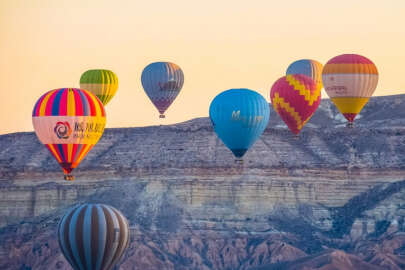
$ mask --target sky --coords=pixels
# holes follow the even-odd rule
[[[208,115],[209,104],[218,93],[231,88],[248,88],[259,92],[269,101],[270,88],[277,79],[285,75],[286,69],[291,62],[305,57],[325,63],[334,56],[345,53],[356,53],[366,56],[376,64],[380,74],[378,86],[374,95],[379,96],[405,93],[405,79],[403,66],[405,61],[405,0],[342,0],[338,1],[308,0],[271,1],[267,0],[207,0],[203,1],[181,0],[127,0],[0,0],[0,134],[23,131],[32,131],[32,108],[39,97],[48,90],[65,87],[79,87],[80,74],[89,69],[101,68],[113,70],[119,78],[119,90],[107,107],[107,127],[133,127],[176,123]],[[158,119],[158,113],[144,92],[140,80],[142,70],[148,64],[157,61],[172,61],[182,68],[185,78],[183,89],[172,105],[166,112],[166,119]]]

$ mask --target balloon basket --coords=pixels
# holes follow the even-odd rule
[[[243,159],[235,159],[235,164],[239,165],[243,165],[244,163]]]
[[[165,115],[161,114],[160,116],[159,114],[159,118],[165,118]]]
[[[71,181],[75,180],[75,177],[72,175],[64,175],[64,179],[67,181]]]
[[[354,123],[352,122],[348,122],[346,126],[348,128],[354,128]]]

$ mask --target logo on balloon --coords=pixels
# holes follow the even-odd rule
[[[333,85],[333,86],[326,87],[325,90],[328,91],[332,91],[336,94],[340,95],[347,94],[348,91],[346,86],[337,85]]]
[[[232,113],[231,120],[234,121],[238,121],[242,122],[242,124],[249,126],[253,126],[259,124],[263,120],[263,116],[259,115],[249,116],[250,117],[242,116],[240,114],[240,110],[236,111],[233,111]]]
[[[178,91],[179,89],[178,85],[176,81],[172,79],[164,83],[163,84],[159,82],[158,85],[161,91]]]
[[[58,138],[61,139],[68,139],[72,132],[72,130],[68,122],[57,122],[55,126],[54,131]]]

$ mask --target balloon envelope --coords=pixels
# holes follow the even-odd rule
[[[129,243],[129,229],[128,222],[121,212],[113,207],[102,204],[83,204],[69,210],[62,218],[58,227],[58,237],[60,249],[67,260],[75,270],[94,270],[92,269],[108,270],[112,269],[122,256]]]
[[[323,65],[319,62],[315,60],[307,59],[302,59],[296,61],[289,65],[288,69],[287,67],[286,75],[301,74],[306,76],[312,79],[316,84],[317,89],[321,90],[323,86],[322,83],[322,73]]]
[[[270,97],[273,106],[275,110],[293,133],[298,134],[306,123],[312,116],[320,104],[321,98],[321,90],[311,78],[301,74],[296,74],[294,75],[288,75],[281,78],[276,81],[271,88]]]
[[[92,69],[94,70],[89,70],[85,72],[81,75],[80,82],[80,88],[84,89],[89,91],[98,97],[105,106],[111,99],[112,99],[116,92],[118,88],[118,78],[115,73],[109,70],[99,69]]]
[[[218,94],[211,103],[209,110],[210,119],[218,136],[237,158],[241,158],[260,136],[263,132],[268,124],[270,112],[268,102],[258,93],[248,89],[231,89]]]
[[[39,140],[45,145],[61,166],[65,175],[70,174],[73,169],[76,168],[81,161],[97,142],[102,135],[104,130],[106,119],[104,108],[100,100],[94,95],[88,91],[75,88],[62,88],[49,91],[39,98],[34,107],[32,117],[34,129]]]
[[[165,118],[164,114],[167,109],[172,103],[175,99],[181,90],[184,82],[184,75],[182,71],[179,66],[173,63],[167,62],[156,62],[150,64],[144,68],[141,77],[141,81],[144,89],[146,93],[152,102],[158,110],[160,114],[160,118]]]
[[[363,56],[354,54],[343,54],[330,59],[324,67],[322,78],[325,89],[328,95],[339,110],[349,122],[353,122],[356,116],[360,112],[374,92],[378,82],[378,73],[377,68],[371,60]]]

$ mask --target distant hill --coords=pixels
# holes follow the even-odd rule
[[[373,97],[356,120],[354,129],[345,128],[346,121],[329,100],[325,98],[314,115],[304,128],[298,139],[293,136],[272,108],[269,124],[263,136],[245,156],[246,167],[276,167],[285,166],[289,168],[312,167],[336,167],[401,168],[405,166],[403,135],[405,131],[405,95]],[[185,169],[226,167],[233,162],[233,156],[213,132],[209,118],[200,118],[173,125],[132,128],[123,128],[107,129],[99,142],[74,172],[77,176],[86,175],[91,178],[99,178],[98,170],[106,174],[116,173],[123,175],[127,172],[132,175],[135,171],[161,174],[161,169],[178,166]],[[50,179],[61,175],[59,166],[33,133],[17,133],[0,136],[0,179],[8,180],[17,179]]]

